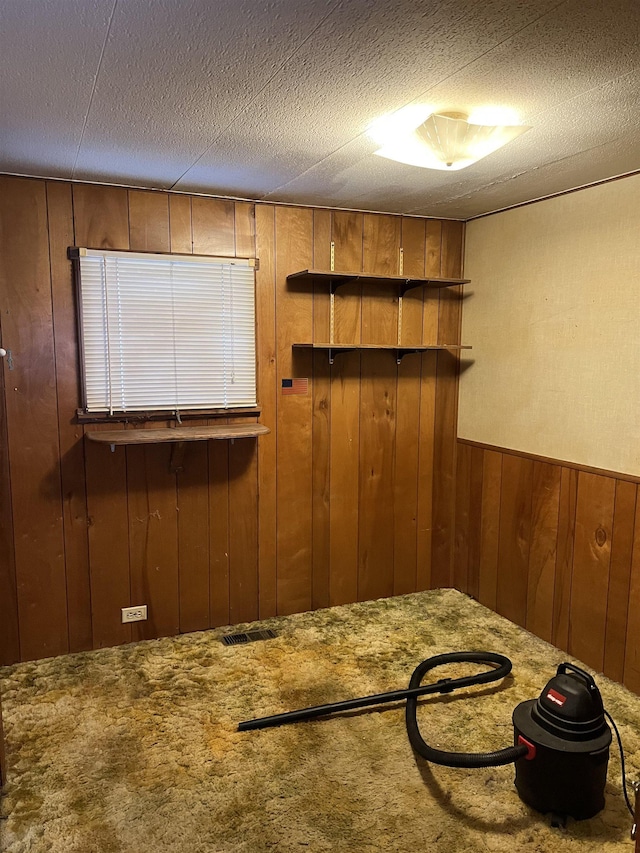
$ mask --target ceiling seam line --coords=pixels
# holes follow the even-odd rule
[[[444,77],[425,90],[408,103],[413,103],[418,99],[422,98],[434,89],[451,79],[464,70],[469,68],[489,54],[544,18],[550,15],[563,5],[567,4],[570,0],[562,0],[557,5],[508,35],[508,36],[481,53],[465,64],[456,69],[455,72]]]
[[[71,173],[71,179],[75,179],[75,173],[88,122],[89,114],[91,110],[99,76],[107,44],[108,42],[118,0],[114,0],[112,10],[109,19],[106,32],[94,78],[93,84],[86,112],[74,161]]]
[[[213,148],[216,143],[229,129],[242,114],[254,103],[256,99],[279,75],[287,64],[302,48],[314,35],[317,31],[335,11],[341,2],[336,2],[328,13],[323,17],[309,34],[298,46],[281,64],[258,91],[254,94],[249,102],[237,112],[226,126],[214,139],[211,143],[170,186],[169,189],[173,189],[180,180]]]
[[[636,69],[617,76],[609,78],[601,83],[582,90],[578,93],[562,101],[559,101],[555,104],[547,109],[543,109],[529,116],[527,120],[532,120],[551,112],[583,97],[597,91],[610,84],[615,83],[627,77],[633,77],[637,74]]]

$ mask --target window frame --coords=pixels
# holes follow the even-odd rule
[[[131,250],[69,246],[67,255],[72,264],[76,317],[78,366],[79,370],[79,391],[81,398],[81,406],[75,411],[78,423],[102,423],[152,421],[182,421],[206,418],[222,418],[244,416],[255,417],[261,413],[261,407],[258,401],[258,348],[256,272],[260,266],[257,258],[248,256],[227,256],[166,252],[143,252]],[[99,254],[131,256],[186,260],[203,260],[207,262],[225,264],[241,261],[245,265],[253,268],[254,310],[255,395],[256,401],[255,405],[220,407],[204,405],[200,408],[158,408],[106,411],[88,411],[87,404],[86,371],[82,303],[82,289],[80,259],[88,251]]]

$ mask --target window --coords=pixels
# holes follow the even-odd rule
[[[77,262],[80,334],[85,411],[116,413],[157,410],[172,411],[256,406],[255,333],[255,288],[253,260],[74,249],[69,254]]]

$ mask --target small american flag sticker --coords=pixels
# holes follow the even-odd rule
[[[281,391],[282,395],[307,395],[308,391],[308,378],[283,378],[281,381]]]

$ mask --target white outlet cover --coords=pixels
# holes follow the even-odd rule
[[[134,606],[123,608],[121,609],[122,619],[122,623],[127,623],[141,621],[145,621],[147,618],[147,605],[140,605],[138,606]]]

